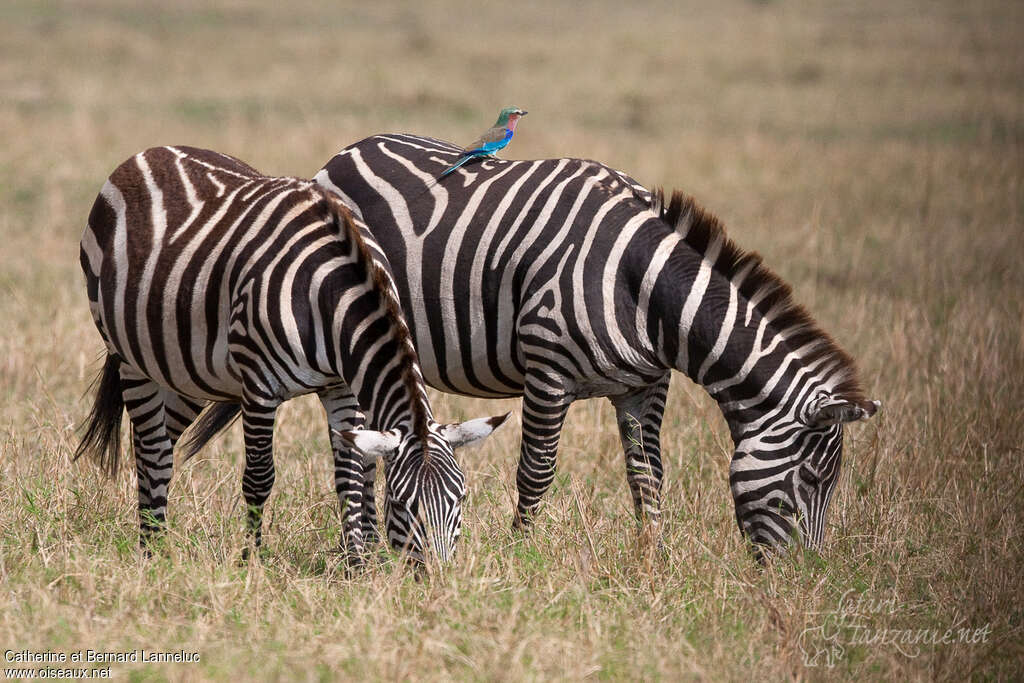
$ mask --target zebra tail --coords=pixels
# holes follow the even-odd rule
[[[210,405],[200,416],[192,426],[188,437],[183,445],[184,456],[186,460],[192,457],[220,432],[232,424],[240,416],[241,408],[240,403],[228,402],[217,402]]]
[[[84,434],[72,459],[77,460],[88,453],[108,475],[112,476],[116,473],[121,456],[120,428],[124,410],[124,404],[120,381],[119,368],[122,362],[116,355],[108,354],[103,368],[89,387],[97,386]]]

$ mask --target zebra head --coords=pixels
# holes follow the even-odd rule
[[[819,548],[823,539],[826,514],[839,475],[842,452],[844,424],[870,418],[881,404],[877,401],[843,398],[821,390],[802,410],[764,426],[746,430],[738,440],[730,468],[730,482],[739,529],[753,545],[753,552],[758,561],[764,561],[766,554],[782,553],[795,543],[813,549]]]
[[[400,428],[386,431],[358,430],[338,433],[367,460],[383,459],[385,470],[385,501],[387,538],[394,549],[406,553],[417,562],[445,564],[452,559],[462,524],[462,504],[466,494],[465,477],[454,455],[454,449],[476,442],[488,436],[512,414],[443,425],[430,420],[425,434],[405,433]]]

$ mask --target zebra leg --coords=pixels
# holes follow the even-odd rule
[[[365,529],[366,525],[364,503],[365,476],[362,456],[348,448],[337,432],[354,429],[363,422],[356,399],[346,385],[332,388],[320,393],[319,397],[326,411],[334,459],[335,488],[339,499],[342,527],[342,546],[350,566],[362,565],[365,549]]]
[[[172,446],[176,445],[182,433],[189,427],[205,406],[206,402],[189,398],[167,390],[162,391],[165,408],[165,424]]]
[[[523,399],[523,427],[520,459],[517,474],[518,503],[513,525],[516,529],[525,530],[531,526],[542,497],[549,488],[555,476],[557,448],[560,434],[572,398],[538,377],[527,375]]]
[[[671,374],[666,374],[661,380],[649,386],[626,395],[610,399],[616,410],[617,421],[625,458],[627,479],[634,503],[637,519],[642,528],[656,529],[660,521],[660,495],[663,473],[660,449],[660,431]]]
[[[140,526],[140,546],[147,549],[152,539],[165,527],[168,488],[173,471],[173,455],[172,444],[167,432],[165,421],[165,406],[161,389],[157,384],[130,366],[122,364],[120,370],[122,390],[125,406],[132,424],[132,434],[137,477],[139,522]]]
[[[273,457],[273,433],[277,402],[262,401],[244,397],[242,403],[242,418],[245,447],[245,466],[242,481],[242,489],[247,508],[247,528],[254,547],[259,548],[262,541],[262,525],[263,507],[272,490],[275,477]],[[243,558],[248,558],[248,552],[243,552]]]
[[[379,530],[375,500],[375,488],[377,465],[376,460],[367,460],[362,462],[363,472],[363,481],[362,502],[363,506],[362,523],[362,532],[364,544],[368,546],[374,546],[380,542]]]

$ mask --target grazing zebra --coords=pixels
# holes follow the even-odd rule
[[[790,289],[753,254],[743,252],[728,237],[716,218],[679,192],[668,201],[601,163],[574,159],[519,161],[487,160],[433,183],[463,150],[453,144],[409,135],[378,135],[341,150],[314,178],[341,196],[367,222],[392,265],[427,383],[443,391],[489,397],[523,396],[523,426],[515,526],[528,526],[554,477],[557,442],[570,403],[581,398],[608,396],[616,410],[629,485],[640,523],[659,524],[662,469],[659,435],[671,370],[679,370],[704,387],[720,404],[735,444],[729,479],[738,523],[759,558],[763,549],[779,550],[796,540],[814,548],[822,542],[826,509],[838,477],[844,423],[870,417],[880,404],[866,399],[856,379],[853,362],[790,297]]]
[[[142,543],[164,524],[175,442],[207,404],[213,404],[196,425],[190,455],[241,412],[246,450],[242,485],[253,542],[260,545],[262,509],[274,482],[272,439],[276,408],[289,398],[316,391],[327,413],[335,462],[335,485],[341,506],[344,542],[350,561],[358,565],[365,541],[373,540],[375,527],[363,526],[364,485],[371,487],[377,455],[385,459],[387,536],[393,546],[423,560],[428,552],[441,562],[450,558],[460,530],[465,481],[451,449],[487,436],[504,418],[483,419],[442,426],[433,420],[412,342],[388,270],[372,254],[379,249],[338,198],[310,181],[264,176],[239,160],[215,152],[185,147],[161,147],[144,151],[119,166],[104,185],[91,210],[80,253],[92,314],[108,351],[88,426],[75,457],[91,452],[112,472],[119,460],[119,427],[124,406],[132,421]],[[381,431],[354,430],[356,406],[362,406]]]

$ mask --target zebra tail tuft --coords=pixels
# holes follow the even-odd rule
[[[97,386],[96,391],[83,436],[72,459],[77,460],[88,453],[110,477],[116,474],[121,455],[120,428],[124,410],[124,404],[121,387],[119,370],[122,360],[114,354],[107,354],[104,366],[90,387]]]
[[[240,403],[228,402],[218,402],[210,405],[200,416],[192,426],[188,437],[183,446],[185,460],[190,459],[220,432],[232,424],[240,416],[241,408]]]

